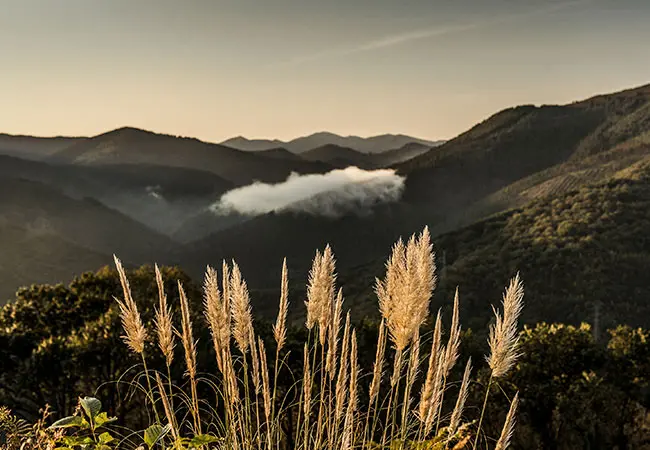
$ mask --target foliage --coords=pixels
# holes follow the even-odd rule
[[[106,405],[125,420],[130,413],[139,414],[136,404],[119,395],[120,383],[106,383],[112,380],[117,381],[134,365],[119,337],[119,318],[114,298],[120,295],[121,289],[116,271],[105,268],[95,273],[86,273],[72,281],[69,286],[33,286],[19,291],[15,301],[0,308],[0,365],[3,369],[0,373],[0,404],[8,405],[17,413],[31,420],[37,420],[40,406],[48,403],[55,412],[70,411],[75,405],[77,392],[91,392],[99,388]],[[142,307],[143,318],[150,326],[153,321],[153,307],[146,300],[158,293],[152,267],[144,266],[130,272],[131,282],[136,300]],[[196,294],[188,277],[176,268],[162,268],[170,291],[177,281],[183,281],[196,299]],[[170,300],[177,310],[177,297],[171,297]],[[159,362],[154,353],[153,366]],[[68,391],[62,392],[63,385]]]
[[[483,299],[499,295],[499,281],[516,269],[525,277],[530,300],[523,316],[524,322],[532,324],[541,320],[579,325],[582,321],[596,322],[598,338],[605,338],[604,331],[619,324],[650,327],[650,311],[647,300],[650,295],[646,275],[650,269],[650,241],[646,231],[650,226],[650,187],[647,168],[642,173],[571,192],[563,196],[533,202],[526,206],[437,238],[436,247],[440,253],[444,252],[446,263],[433,303],[442,305],[452,294],[457,285],[461,285],[464,301],[461,316],[472,329],[483,329],[490,307]],[[367,279],[371,276],[367,272],[362,278]]]

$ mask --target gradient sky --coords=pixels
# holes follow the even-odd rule
[[[564,103],[597,94],[650,83],[650,0],[87,0],[0,0],[0,132],[37,135],[93,135],[125,125],[217,142],[235,135],[288,139],[321,130],[347,134],[405,133],[431,139],[450,138],[502,108],[522,104]]]

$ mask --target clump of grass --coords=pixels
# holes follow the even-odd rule
[[[303,449],[412,449],[423,445],[432,449],[459,449],[468,447],[472,437],[477,447],[491,383],[510,371],[518,356],[517,322],[523,303],[523,286],[518,275],[511,282],[504,295],[502,314],[495,310],[495,324],[490,328],[488,361],[491,377],[478,426],[463,419],[472,373],[472,361],[467,361],[453,410],[448,417],[442,413],[443,398],[450,390],[449,377],[459,358],[461,327],[459,320],[459,291],[454,295],[451,325],[447,339],[443,340],[443,320],[438,310],[430,344],[420,333],[423,325],[430,320],[430,302],[436,283],[436,270],[429,232],[425,227],[423,232],[395,245],[386,266],[385,277],[377,279],[375,289],[381,314],[374,364],[367,377],[361,372],[356,331],[351,324],[349,311],[344,311],[344,293],[336,284],[336,261],[329,245],[315,256],[309,277],[306,302],[308,339],[305,343],[301,374],[292,374],[285,362],[286,354],[288,298],[288,275],[286,260],[283,265],[278,315],[272,330],[277,350],[270,360],[264,342],[255,333],[247,285],[236,263],[223,264],[221,278],[215,269],[207,267],[204,285],[204,315],[211,333],[218,368],[217,381],[210,383],[217,399],[199,399],[197,385],[203,380],[197,373],[196,343],[193,337],[189,302],[180,283],[181,329],[172,331],[172,319],[160,273],[156,271],[159,293],[154,335],[169,369],[173,361],[174,335],[181,339],[190,393],[164,382],[165,374],[147,372],[144,350],[148,334],[141,320],[122,266],[116,257],[125,298],[119,301],[126,344],[143,359],[148,388],[148,407],[156,411],[156,404],[164,413],[156,419],[170,431],[159,440],[166,448]],[[496,448],[502,450],[508,447],[514,427],[519,395],[514,397]],[[296,379],[289,391],[279,389],[279,379]],[[368,392],[368,404],[360,404],[361,392]],[[287,433],[284,425],[289,421],[294,424],[292,433]],[[430,348],[429,358],[420,358],[423,348]]]

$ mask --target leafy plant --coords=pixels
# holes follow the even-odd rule
[[[58,420],[49,427],[55,429],[62,429],[75,428],[76,434],[69,436],[62,436],[59,441],[60,445],[57,449],[64,450],[72,450],[78,448],[82,450],[108,450],[113,449],[116,443],[116,439],[108,430],[103,431],[108,425],[118,420],[116,417],[109,417],[107,413],[101,411],[102,407],[100,400],[92,397],[79,398],[78,408],[75,414]]]

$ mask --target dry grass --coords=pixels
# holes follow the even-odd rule
[[[173,411],[171,394],[166,393],[161,374],[155,373],[156,389],[151,389],[150,398],[159,398],[165,413],[161,422],[170,423],[171,433],[165,438],[171,448],[179,448],[207,428],[214,434],[210,447],[246,449],[295,449],[411,448],[418,442],[426,441],[431,449],[469,448],[472,435],[476,448],[481,430],[482,415],[478,427],[463,421],[472,372],[471,361],[467,361],[453,411],[445,416],[442,409],[444,395],[449,392],[448,378],[459,357],[461,330],[459,319],[459,291],[455,294],[449,336],[443,343],[443,320],[438,311],[430,345],[419,334],[422,326],[429,318],[430,301],[436,280],[434,257],[427,228],[422,233],[394,246],[384,277],[375,284],[382,316],[372,374],[365,378],[360,372],[356,331],[350,322],[350,315],[343,310],[344,292],[336,287],[335,259],[330,247],[316,253],[307,288],[307,327],[311,336],[304,346],[302,372],[293,388],[281,399],[278,380],[293,376],[284,362],[287,335],[288,275],[285,261],[283,265],[278,314],[273,333],[277,347],[274,365],[270,364],[264,342],[254,333],[248,289],[237,264],[223,264],[221,287],[218,272],[208,266],[204,286],[204,314],[210,330],[220,372],[215,386],[221,426],[214,426],[214,414],[202,414],[197,396],[196,344],[193,338],[188,299],[180,285],[182,331],[176,332],[183,345],[191,393],[186,395],[190,421]],[[487,358],[493,379],[504,376],[517,360],[517,322],[523,303],[523,286],[517,274],[506,290],[503,301],[503,315],[495,310],[495,323],[490,330],[490,354]],[[142,357],[146,335],[122,267],[116,259],[124,290],[124,299],[120,304],[127,345]],[[173,337],[170,333],[171,315],[160,278],[159,304],[156,315],[158,345],[169,365],[172,361]],[[515,396],[496,448],[506,449],[513,431],[518,400]],[[360,405],[360,392],[368,392],[369,404]],[[386,362],[389,351],[393,353],[393,367],[387,371]],[[412,394],[420,376],[423,384],[418,396]],[[419,352],[430,346],[430,356],[423,361]],[[292,434],[287,435],[285,426],[290,419],[294,426]],[[236,343],[236,350],[231,349],[231,339]]]

